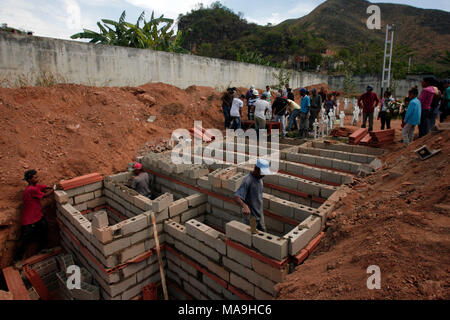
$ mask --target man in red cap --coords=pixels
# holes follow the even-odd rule
[[[151,184],[153,184],[152,177],[147,173],[143,171],[143,166],[139,163],[135,163],[134,168],[133,166],[135,176],[133,178],[131,185],[132,188],[142,195],[151,199]]]

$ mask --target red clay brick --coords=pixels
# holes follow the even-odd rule
[[[90,174],[74,178],[75,179],[68,180],[64,180],[60,181],[60,184],[63,189],[64,190],[68,190],[80,187],[86,185],[95,183],[103,180],[103,178],[100,174],[96,173],[91,173],[93,174]]]

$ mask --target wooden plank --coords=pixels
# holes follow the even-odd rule
[[[9,291],[13,294],[14,300],[31,300],[28,293],[26,288],[23,282],[20,274],[18,270],[17,270],[12,267],[9,267],[2,269],[3,274]]]
[[[161,255],[161,251],[158,234],[155,215],[153,211],[151,211],[151,217],[154,230],[154,235],[159,265],[163,290],[165,300],[168,300],[168,293],[167,289],[165,276],[162,258]]]

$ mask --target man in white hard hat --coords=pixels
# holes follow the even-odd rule
[[[265,232],[266,230],[264,219],[263,196],[263,190],[264,186],[263,181],[264,176],[271,174],[269,161],[259,158],[254,169],[244,180],[237,192],[236,192],[234,200],[242,209],[243,217],[242,222],[250,226],[250,219],[256,219],[256,226],[258,230]]]

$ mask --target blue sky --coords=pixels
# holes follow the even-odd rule
[[[3,0],[0,9],[0,23],[6,23],[10,26],[26,30],[34,31],[35,35],[66,39],[85,28],[97,31],[96,22],[104,18],[117,20],[123,10],[127,10],[127,20],[134,22],[144,9],[150,16],[152,9],[157,14],[176,19],[180,13],[185,13],[196,7],[199,2],[207,5],[213,2],[212,0],[73,0]],[[268,23],[277,24],[287,19],[296,18],[306,15],[326,0],[249,0],[245,1],[239,0],[221,0],[223,4],[237,12],[242,12],[248,21],[264,25]],[[450,12],[450,0],[382,0],[373,2],[382,2],[406,4],[422,8],[440,9]]]

